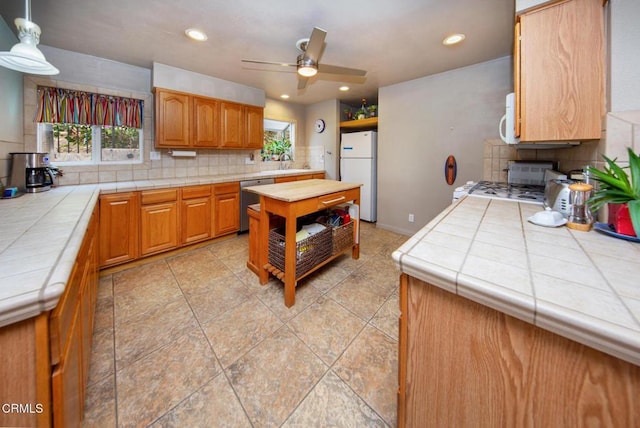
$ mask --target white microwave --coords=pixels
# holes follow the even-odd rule
[[[501,139],[507,144],[518,144],[521,140],[515,136],[515,95],[512,91],[512,93],[507,94],[506,98],[505,109],[505,113],[500,120],[499,129]]]
[[[552,149],[570,147],[581,143],[578,141],[530,142],[525,144],[520,142],[520,138],[517,138],[515,134],[515,95],[513,92],[506,95],[505,109],[505,113],[502,117],[499,124],[499,131],[501,139],[508,145],[517,145],[517,149]]]

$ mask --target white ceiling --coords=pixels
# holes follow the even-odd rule
[[[263,89],[269,98],[277,98],[284,93],[290,94],[289,102],[309,104],[335,98],[357,104],[362,96],[376,100],[377,88],[509,55],[513,40],[514,0],[350,0],[344,1],[270,0],[32,0],[31,17],[42,29],[41,44],[113,60],[150,69],[153,61]],[[309,36],[315,25],[327,31],[321,63],[364,69],[368,71],[365,81],[358,83],[326,74],[327,79],[311,78],[306,89],[299,91],[294,67],[242,63],[241,58],[295,63],[297,54],[296,41]],[[25,16],[25,0],[0,0],[0,15],[15,33],[14,18]],[[441,43],[445,35],[464,32],[467,38],[460,46],[446,47]],[[195,42],[184,36],[184,30],[191,27],[202,29],[208,36],[207,42]],[[346,82],[352,89],[346,93],[339,92],[338,87]]]

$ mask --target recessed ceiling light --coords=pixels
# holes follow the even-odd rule
[[[190,29],[185,30],[185,34],[189,37],[194,40],[201,41],[205,41],[208,39],[207,35],[203,32],[197,29],[190,28]]]
[[[465,39],[465,35],[460,33],[458,34],[454,34],[449,36],[444,39],[442,43],[447,46],[449,45],[453,45],[461,42]]]
[[[283,99],[288,99],[290,96],[287,94],[283,94],[279,97]]]
[[[341,91],[348,91],[350,88],[347,86],[342,86],[338,89]]]

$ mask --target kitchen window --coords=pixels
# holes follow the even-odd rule
[[[38,151],[49,153],[51,161],[60,164],[73,165],[105,163],[113,164],[124,163],[142,163],[143,136],[142,129],[126,127],[110,126],[84,125],[64,123],[38,123]]]
[[[294,121],[285,121],[269,119],[264,119],[264,143],[261,155],[262,161],[294,161],[293,157],[295,145],[296,125]]]
[[[38,151],[48,152],[52,161],[58,164],[68,165],[142,163],[143,159],[143,136],[142,129],[143,101],[139,100],[56,88],[38,87],[39,106],[36,119],[37,125]]]

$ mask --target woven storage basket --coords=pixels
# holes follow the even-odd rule
[[[353,246],[354,241],[353,237],[354,233],[354,223],[355,222],[351,221],[344,225],[339,226],[335,227],[328,226],[332,231],[332,255],[335,255]]]
[[[328,227],[323,230],[307,238],[296,243],[296,278],[300,277],[317,265],[332,255],[332,229]],[[282,230],[278,229],[272,229],[269,233],[269,263],[284,272],[285,268],[285,237]]]

